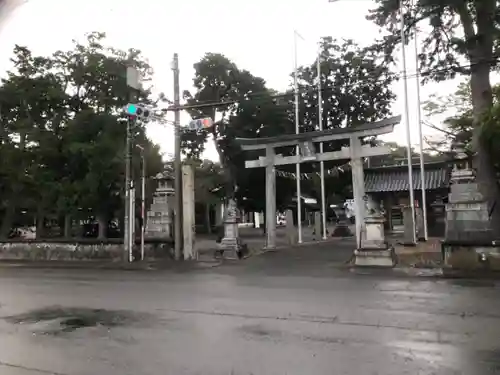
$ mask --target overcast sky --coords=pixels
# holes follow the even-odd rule
[[[293,29],[297,30],[305,39],[298,44],[298,65],[309,63],[314,59],[317,41],[323,36],[331,36],[339,38],[351,38],[363,45],[371,43],[378,34],[378,29],[364,18],[374,2],[368,0],[341,0],[332,4],[325,0],[254,0],[250,1],[222,0],[162,0],[30,0],[10,15],[0,30],[0,75],[10,68],[9,56],[15,43],[28,46],[37,54],[50,54],[56,50],[70,47],[72,39],[81,39],[85,32],[102,31],[107,33],[109,44],[125,49],[132,47],[142,50],[155,70],[154,89],[172,98],[172,79],[171,62],[174,51],[179,54],[181,74],[181,90],[190,88],[193,74],[193,64],[206,52],[221,52],[240,66],[265,79],[270,87],[284,90],[289,84],[289,75],[293,70]],[[164,152],[173,153],[173,132],[171,127],[148,125],[148,134],[153,141],[160,144]],[[418,134],[416,128],[417,103],[416,98],[416,81],[413,77],[409,83],[411,137],[413,145],[418,145]],[[443,94],[454,91],[457,81],[423,86],[420,92],[423,100],[436,91]],[[401,81],[393,87],[398,99],[393,108],[394,114],[403,114],[402,85]],[[416,70],[413,46],[407,49],[408,74],[413,75]],[[404,126],[400,125],[388,139],[406,143]],[[211,144],[206,153],[206,157],[215,158],[216,152]],[[424,128],[424,133],[431,134],[430,130]]]

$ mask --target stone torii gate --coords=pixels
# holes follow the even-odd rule
[[[253,168],[266,167],[266,216],[267,248],[276,248],[276,220],[272,219],[276,216],[276,175],[275,170],[276,166],[300,163],[347,159],[351,160],[353,192],[356,207],[355,214],[357,247],[361,248],[361,236],[365,212],[363,201],[365,195],[364,176],[362,158],[390,154],[391,150],[387,147],[373,147],[369,145],[362,145],[360,138],[385,134],[393,132],[394,126],[400,123],[401,115],[390,118],[349,128],[340,128],[296,134],[290,134],[274,137],[252,138],[237,138],[236,140],[241,146],[243,151],[258,150],[265,150],[267,154],[256,160],[248,160],[244,163],[246,168]],[[314,143],[325,142],[343,139],[349,139],[350,147],[344,147],[339,151],[315,153]],[[279,147],[300,145],[301,155],[285,156],[275,153],[275,149]]]

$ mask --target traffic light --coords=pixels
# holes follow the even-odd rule
[[[191,130],[196,130],[207,129],[213,126],[213,121],[212,119],[207,117],[207,118],[196,119],[189,122],[188,128]]]
[[[143,120],[147,120],[151,117],[152,113],[149,109],[141,105],[137,104],[130,103],[125,107],[125,111],[127,115],[135,117],[138,119]]]

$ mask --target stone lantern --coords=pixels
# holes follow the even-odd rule
[[[150,238],[167,239],[172,239],[172,211],[174,192],[173,182],[174,180],[170,171],[166,171],[158,173],[153,179],[156,180],[158,185],[153,197],[153,201],[147,213],[146,232],[146,237]]]

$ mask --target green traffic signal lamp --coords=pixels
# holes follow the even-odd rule
[[[150,116],[150,110],[145,108],[140,105],[131,103],[130,103],[125,107],[125,111],[127,115],[131,116],[136,117],[139,119],[148,119]]]
[[[125,109],[126,113],[131,116],[136,116],[139,109],[137,105],[135,104],[128,104]]]

